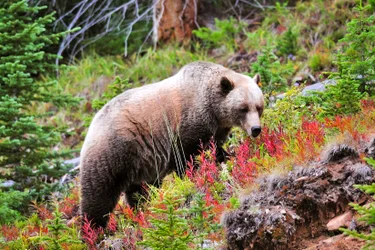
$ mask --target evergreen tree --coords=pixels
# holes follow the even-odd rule
[[[322,112],[318,115],[321,117],[332,117],[338,115],[347,115],[356,113],[361,110],[360,104],[360,100],[364,98],[365,94],[359,91],[360,83],[360,79],[352,79],[348,71],[348,69],[342,66],[344,56],[340,54],[336,63],[338,66],[338,72],[332,74],[336,79],[336,84],[332,85],[327,85],[327,90],[321,93],[317,93],[322,97]]]
[[[220,229],[220,225],[216,223],[214,219],[215,215],[213,211],[213,206],[207,206],[206,202],[204,198],[204,194],[198,193],[194,196],[192,204],[189,210],[191,214],[191,218],[189,221],[191,225],[194,232],[194,241],[196,245],[196,249],[208,249],[208,247],[204,245],[204,240],[208,238],[209,234],[217,231]]]
[[[184,198],[180,198],[176,193],[165,193],[163,200],[158,202],[155,206],[150,208],[151,212],[159,216],[160,218],[151,218],[152,227],[142,229],[143,233],[143,241],[137,244],[143,246],[156,250],[182,250],[189,249],[188,244],[193,241],[192,236],[189,231],[188,221],[184,218],[187,213],[186,209],[180,208],[178,207],[184,202]]]
[[[48,249],[53,250],[61,250],[66,249],[66,244],[78,244],[83,248],[81,240],[74,239],[74,228],[71,228],[66,225],[66,221],[63,217],[63,214],[59,210],[57,202],[55,205],[55,210],[53,213],[54,218],[46,220],[48,229],[48,235],[42,236],[44,235],[38,235],[31,238],[31,241],[39,245],[41,249],[45,248],[42,246],[48,246]],[[65,244],[65,247],[62,246]]]
[[[375,70],[375,15],[373,14],[366,16],[366,12],[373,12],[373,5],[362,6],[362,1],[360,1],[359,6],[355,8],[358,12],[358,17],[350,21],[347,25],[347,32],[343,38],[339,41],[344,43],[344,49],[342,53],[339,68],[340,66],[340,71],[346,71],[345,73],[352,81],[359,82],[359,91],[363,93],[366,92],[370,94],[374,92]],[[342,72],[338,73],[342,75]]]
[[[63,154],[55,152],[50,149],[59,142],[60,134],[57,129],[51,126],[42,125],[38,120],[51,114],[38,115],[32,112],[32,106],[44,103],[51,103],[57,107],[67,106],[79,102],[70,96],[61,94],[56,82],[45,83],[40,81],[35,81],[36,76],[51,70],[56,69],[54,63],[56,55],[46,52],[47,46],[57,43],[64,33],[50,34],[46,27],[54,21],[53,13],[42,17],[36,17],[38,13],[44,7],[30,7],[26,0],[12,0],[0,2],[0,179],[10,179],[16,182],[15,188],[19,190],[30,189],[33,197],[46,194],[51,191],[53,181],[67,170],[58,160]]]
[[[288,29],[281,37],[278,41],[276,46],[279,54],[285,56],[291,55],[295,55],[297,53],[298,45],[298,33],[293,31],[293,30],[290,26]]]
[[[292,68],[287,65],[283,66],[280,62],[279,58],[273,53],[274,47],[273,45],[267,45],[262,49],[261,54],[257,56],[257,61],[252,64],[251,69],[252,74],[258,73],[261,77],[261,87],[267,101],[269,101],[270,97],[276,94],[276,92],[284,90],[287,85],[287,80],[286,76],[289,76],[292,72]]]

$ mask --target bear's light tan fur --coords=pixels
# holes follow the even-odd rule
[[[239,126],[246,130],[250,135],[257,136],[260,131],[260,117],[263,110],[263,95],[257,84],[259,76],[253,78],[240,74],[216,64],[204,62],[197,62],[186,65],[175,75],[160,82],[128,90],[116,97],[103,107],[96,115],[91,124],[81,151],[81,212],[96,225],[105,227],[108,219],[107,215],[113,210],[121,192],[125,192],[129,204],[133,206],[136,201],[132,195],[136,192],[140,192],[142,183],[158,185],[166,175],[174,171],[181,175],[185,172],[184,165],[189,156],[197,152],[200,142],[206,145],[212,137],[219,148],[224,143],[230,129],[234,126]]]

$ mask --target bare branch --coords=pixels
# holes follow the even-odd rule
[[[82,0],[73,5],[66,1],[60,1],[54,0],[47,3],[50,7],[56,10],[59,16],[54,24],[54,28],[62,27],[66,30],[71,30],[76,27],[80,27],[80,30],[66,35],[61,42],[57,53],[60,57],[63,53],[68,55],[71,62],[77,54],[81,52],[84,48],[110,33],[113,33],[124,38],[125,50],[125,57],[127,53],[128,40],[131,32],[134,30],[133,26],[139,22],[144,21],[149,22],[152,18],[152,10],[154,5],[153,0],[130,0],[126,1],[106,0]],[[34,5],[45,4],[47,1],[39,0],[29,0],[34,2]],[[59,59],[56,59],[56,64],[59,64]],[[95,30],[93,33],[93,27]]]

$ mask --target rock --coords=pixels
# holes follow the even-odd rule
[[[59,183],[60,185],[64,185],[73,181],[77,174],[78,174],[80,166],[79,164],[80,162],[80,157],[76,157],[76,158],[69,160],[64,161],[63,165],[64,164],[69,164],[73,165],[73,168],[70,169],[69,172],[64,175],[60,178]]]
[[[122,239],[113,239],[107,238],[103,240],[99,243],[99,249],[108,250],[106,249],[116,250],[120,250],[125,249],[124,243]]]
[[[353,213],[351,211],[347,211],[347,212],[341,215],[337,216],[331,220],[327,223],[327,228],[329,231],[333,231],[337,230],[341,227],[348,227],[353,217]]]
[[[371,139],[368,145],[365,149],[364,154],[365,152],[366,157],[370,158],[374,158],[375,160],[375,137]]]
[[[305,96],[307,96],[311,94],[311,92],[318,91],[316,92],[321,92],[325,91],[327,85],[332,85],[337,83],[334,80],[330,79],[322,82],[320,82],[310,85],[307,86],[302,89],[300,95]],[[285,94],[284,93],[276,95],[274,99],[283,99],[285,96]],[[301,81],[302,77],[297,77],[295,82],[297,82]]]
[[[254,184],[259,188],[242,197],[239,209],[227,212],[222,219],[222,224],[226,231],[227,249],[278,249],[282,250],[305,249],[311,246],[309,240],[314,241],[319,237],[328,238],[327,225],[332,232],[342,226],[350,227],[354,214],[347,212],[351,208],[349,203],[353,202],[361,204],[371,200],[371,196],[364,193],[352,185],[357,184],[369,184],[375,181],[375,172],[372,168],[365,164],[357,157],[346,157],[344,161],[335,161],[337,155],[333,154],[327,165],[317,161],[306,167],[296,167],[287,174],[274,174],[260,178]],[[348,153],[338,155],[355,155],[359,153],[352,147]],[[321,248],[325,249],[339,249],[337,248]]]
[[[15,185],[15,182],[12,180],[8,180],[3,182],[0,184],[0,187],[7,188],[9,188]]]
[[[301,75],[299,75],[293,78],[293,82],[302,83],[303,83],[304,79]]]
[[[324,80],[326,81],[316,83],[305,87],[301,92],[301,93],[303,96],[307,96],[311,94],[312,91],[316,91],[321,92],[325,91],[327,85],[332,85],[337,83],[334,80],[330,79],[328,80]]]
[[[342,235],[337,235],[332,237],[321,240],[319,242],[315,243],[309,245],[305,250],[360,250],[365,244],[365,242],[351,237],[346,236],[341,234]]]
[[[71,164],[73,168],[74,168],[78,166],[80,162],[80,157],[78,157],[68,160],[66,160],[62,163],[65,165]]]
[[[310,178],[306,176],[302,176],[304,177],[301,177],[295,180],[295,182],[303,182],[309,179]]]

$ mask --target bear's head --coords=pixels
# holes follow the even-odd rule
[[[253,137],[257,137],[261,131],[261,125],[260,120],[264,107],[264,99],[263,94],[258,85],[260,82],[260,77],[257,73],[253,78],[242,74],[237,73],[231,70],[225,70],[219,79],[216,79],[216,88],[217,98],[221,101],[215,102],[218,106],[216,115],[221,124],[222,127],[230,128],[234,126],[241,126],[247,133]]]

